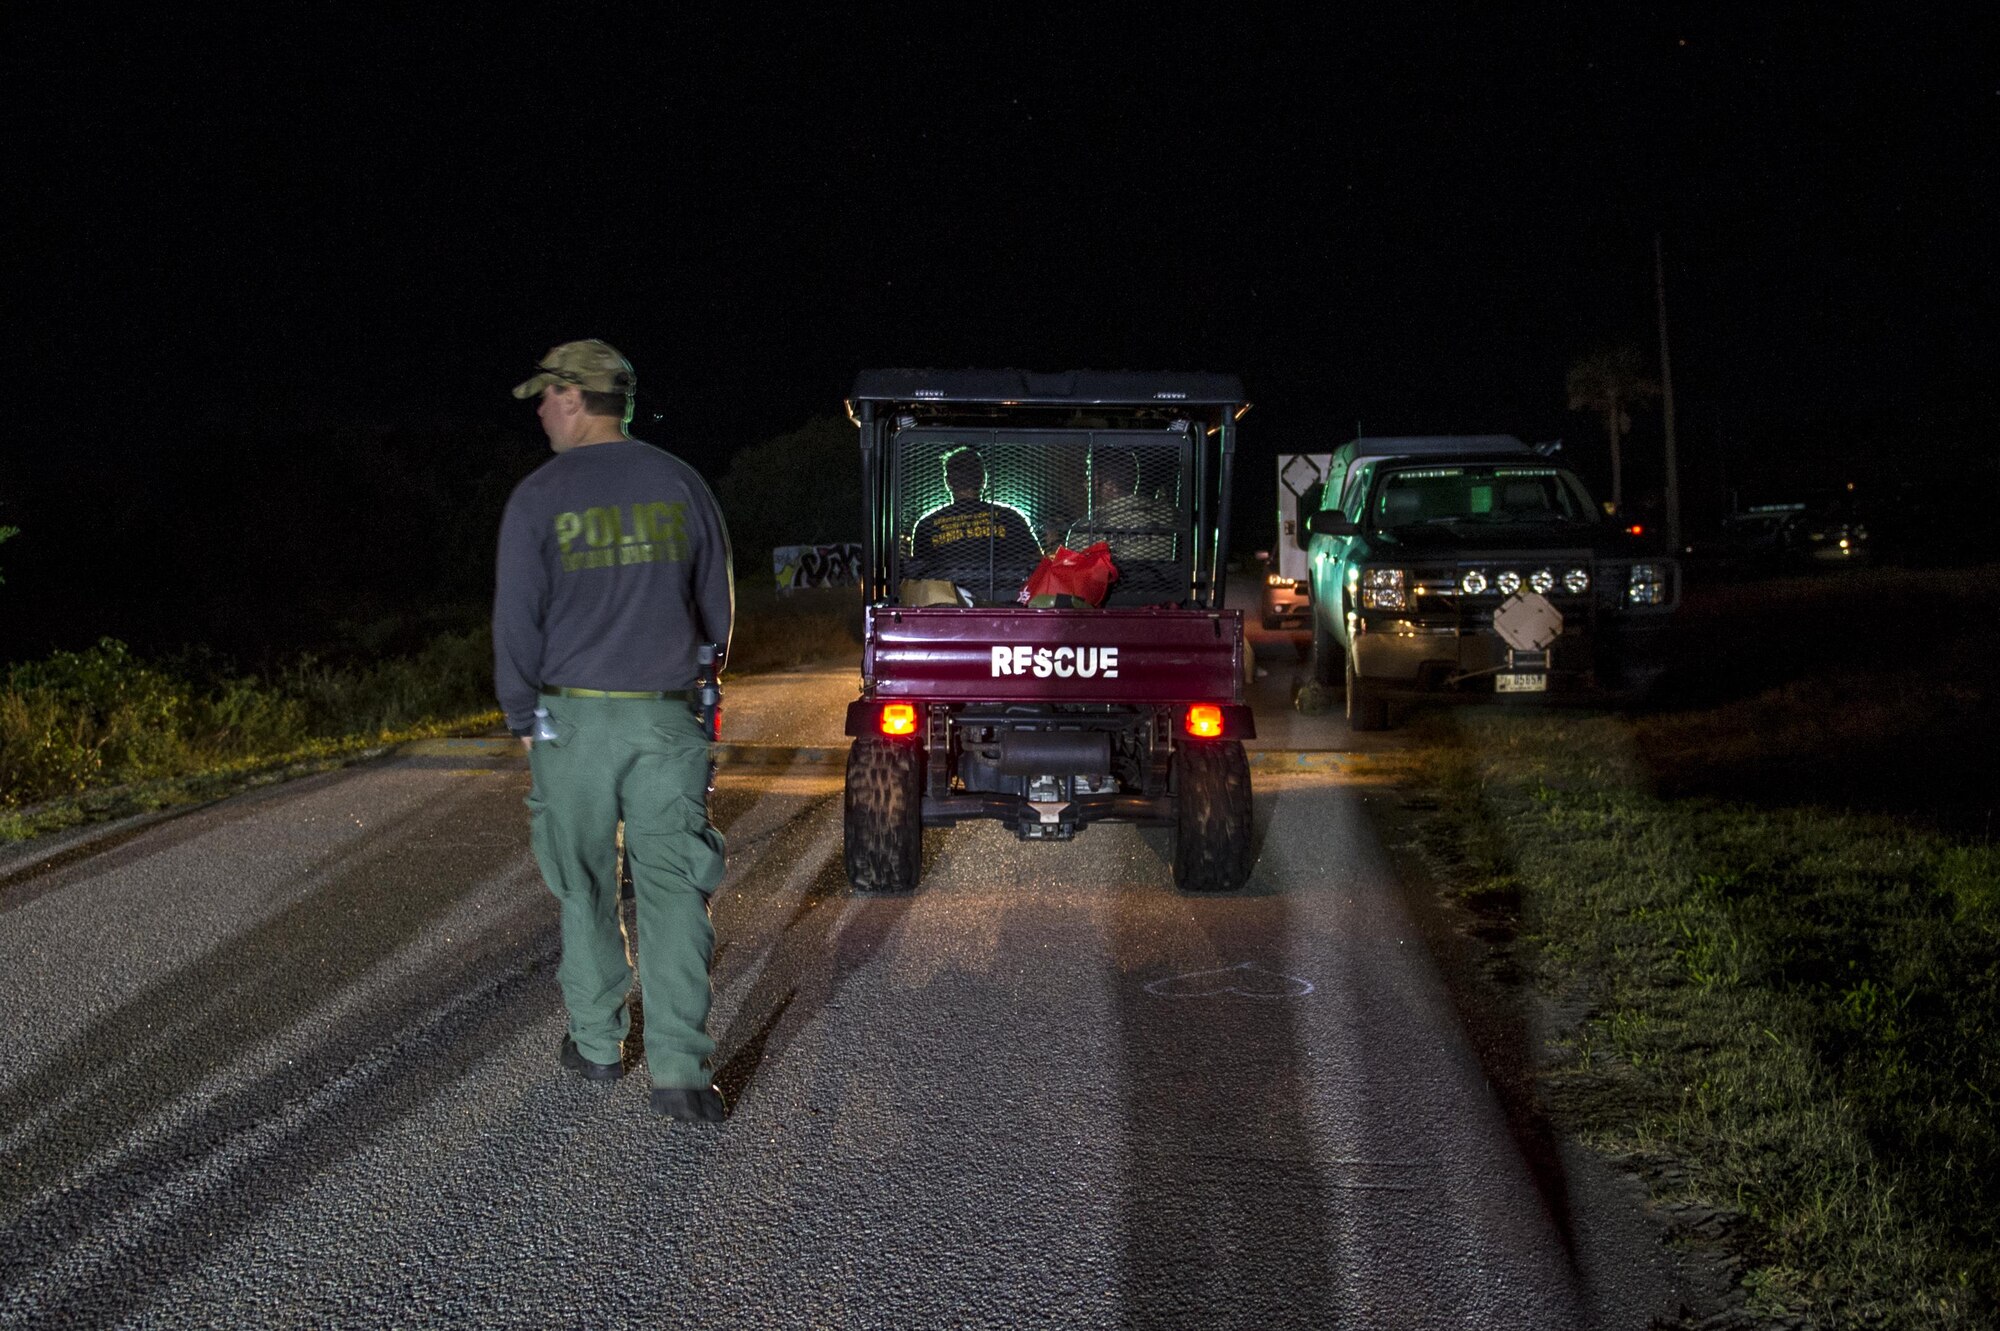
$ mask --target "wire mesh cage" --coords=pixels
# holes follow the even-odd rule
[[[1192,439],[1185,430],[1015,430],[919,426],[898,431],[890,446],[896,565],[891,581],[928,580],[948,582],[974,604],[1012,604],[1043,556],[1063,544],[1076,551],[1103,540],[1119,573],[1105,604],[1135,606],[1182,603],[1189,597],[1192,578]]]

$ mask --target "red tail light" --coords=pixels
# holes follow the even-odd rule
[[[1645,530],[1642,524],[1632,524],[1626,528],[1627,533],[1634,536],[1642,536]]]
[[[914,705],[905,703],[890,703],[883,707],[880,716],[880,729],[884,735],[905,736],[914,734],[916,730],[916,710]]]
[[[1185,721],[1185,728],[1191,736],[1205,738],[1217,738],[1223,734],[1223,715],[1220,706],[1208,704],[1194,704],[1189,707]]]

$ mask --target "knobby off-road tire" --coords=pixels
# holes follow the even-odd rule
[[[1249,767],[1240,741],[1225,740],[1185,742],[1175,753],[1176,823],[1174,830],[1174,878],[1182,891],[1199,892],[1233,891],[1241,886],[1249,875],[1252,856],[1252,800]]]
[[[853,888],[863,891],[900,893],[914,890],[920,877],[922,842],[921,805],[923,758],[917,745],[865,738],[852,744],[846,768],[844,804],[844,855],[846,875]]]
[[[1342,679],[1345,665],[1345,653],[1324,623],[1316,607],[1312,619],[1312,639],[1310,654],[1312,679],[1315,684],[1328,690],[1338,687]]]
[[[1388,703],[1375,695],[1370,686],[1359,678],[1350,655],[1345,666],[1345,715],[1352,732],[1368,732],[1386,730],[1389,725]]]

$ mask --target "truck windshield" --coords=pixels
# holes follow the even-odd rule
[[[1495,523],[1590,524],[1598,521],[1595,510],[1577,478],[1560,468],[1497,464],[1402,469],[1387,473],[1373,498],[1375,526],[1386,529],[1434,523]]]

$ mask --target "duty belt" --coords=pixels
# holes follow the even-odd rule
[[[544,685],[540,691],[543,696],[639,700],[667,700],[694,701],[696,691],[691,689],[662,691],[617,691]]]

